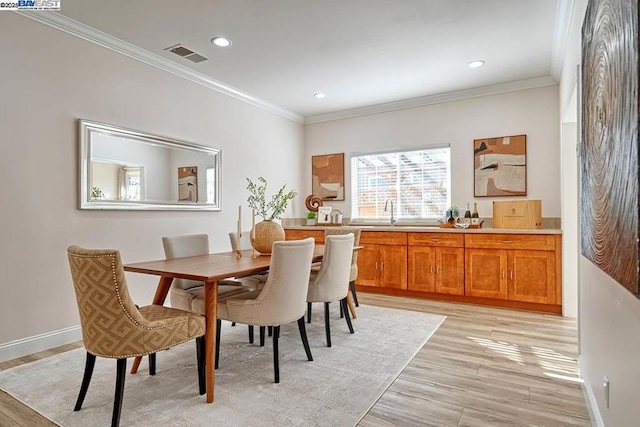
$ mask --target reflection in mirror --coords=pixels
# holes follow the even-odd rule
[[[221,153],[219,149],[194,144],[80,119],[80,191],[81,209],[220,210]]]

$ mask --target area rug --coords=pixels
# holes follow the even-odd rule
[[[349,334],[345,321],[339,318],[337,310],[332,313],[332,348],[326,347],[322,304],[315,304],[313,322],[306,327],[314,360],[307,362],[296,323],[281,327],[280,350],[280,384],[273,383],[272,345],[267,336],[265,347],[259,347],[257,329],[255,343],[249,345],[247,327],[224,322],[222,327],[220,365],[216,373],[215,402],[209,405],[198,393],[195,342],[190,342],[157,354],[157,375],[148,376],[147,358],[143,359],[138,375],[127,374],[121,420],[123,426],[355,426],[442,323],[444,316],[361,305],[358,309],[358,319],[354,321],[355,334]],[[0,388],[51,420],[64,427],[110,425],[115,383],[115,360],[98,358],[91,383],[82,410],[76,413],[72,411],[80,387],[86,354],[84,349],[78,349],[0,372]]]

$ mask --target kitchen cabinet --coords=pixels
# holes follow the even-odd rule
[[[457,234],[435,233],[408,233],[408,290],[455,295],[464,295],[464,240],[463,235]]]
[[[406,233],[390,232],[363,232],[360,239],[360,245],[364,247],[358,253],[358,277],[355,284],[361,286],[401,289],[407,289],[407,252]]]
[[[513,301],[557,305],[561,304],[556,262],[560,251],[556,249],[556,237],[551,235],[511,235],[503,234],[483,235],[477,234],[465,236],[465,295],[485,298],[502,299]]]
[[[426,230],[412,231],[396,227],[391,230],[362,229],[358,262],[359,270],[356,284],[360,290],[368,292],[471,303],[554,313],[561,313],[562,307],[561,237],[559,233],[523,232],[484,230]],[[286,229],[287,239],[314,237],[318,243],[324,242],[324,230]]]
[[[325,237],[325,233],[324,229],[317,230],[295,229],[286,229],[285,232],[286,237],[284,238],[287,240],[300,240],[305,239],[309,237],[313,237],[316,244],[323,244]]]

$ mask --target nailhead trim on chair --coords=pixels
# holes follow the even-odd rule
[[[134,319],[124,305],[122,301],[120,290],[118,285],[117,276],[115,265],[115,254],[95,255],[85,255],[73,254],[73,256],[84,258],[111,258],[111,263],[112,275],[114,282],[114,286],[119,304],[122,310],[132,323],[142,329],[149,330],[160,330],[169,327],[186,323],[187,336],[189,334],[189,319],[182,321],[173,322],[160,327],[149,327],[141,324]],[[190,337],[182,341],[176,343],[171,346],[156,350],[147,352],[115,356],[89,352],[97,356],[107,358],[113,358],[117,359],[144,356],[176,346],[189,341],[197,337]]]

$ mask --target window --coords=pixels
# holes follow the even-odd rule
[[[131,166],[125,165],[120,168],[118,177],[119,183],[119,200],[134,200],[138,201],[144,199],[143,171],[143,167],[139,166]]]
[[[357,155],[351,157],[352,210],[351,214],[352,220],[387,220],[391,214],[383,212],[386,200],[393,200],[396,219],[407,220],[441,219],[450,204],[450,146],[432,148],[412,151],[392,152]]]

